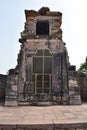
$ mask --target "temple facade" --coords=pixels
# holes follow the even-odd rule
[[[24,27],[24,31],[22,32],[21,33],[21,39],[20,37],[19,41],[21,44],[20,52],[19,52],[17,61],[17,65],[14,69],[10,69],[8,74],[7,77],[7,81],[5,89],[5,106],[30,105],[60,105],[58,104],[65,105],[72,105],[81,104],[81,101],[79,87],[76,80],[76,71],[75,66],[69,64],[69,58],[65,42],[62,39],[62,31],[61,27],[62,21],[62,14],[61,12],[57,12],[49,11],[51,10],[47,7],[42,7],[39,11],[31,10],[25,10],[25,14],[26,20]]]

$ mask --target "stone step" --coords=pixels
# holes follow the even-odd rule
[[[54,103],[52,102],[31,102],[25,101],[21,101],[17,103],[19,104],[17,105],[22,106],[34,105],[37,106],[47,106],[54,105]]]

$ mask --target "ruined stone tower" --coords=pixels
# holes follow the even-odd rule
[[[18,63],[15,69],[13,69],[9,70],[9,73],[7,77],[6,93],[5,100],[5,105],[7,106],[22,105],[43,105],[66,104],[81,104],[80,94],[79,92],[79,88],[76,81],[76,75],[75,66],[71,66],[69,62],[69,59],[67,51],[65,44],[62,39],[62,31],[61,27],[62,21],[62,13],[60,12],[53,12],[47,7],[42,7],[39,11],[31,10],[25,10],[25,14],[26,20],[24,28],[24,30],[21,34],[21,38],[19,40],[20,44],[21,42],[21,47],[20,52],[18,56]]]

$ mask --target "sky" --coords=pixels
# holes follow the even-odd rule
[[[59,11],[63,13],[62,20],[62,25],[61,27],[63,31],[63,40],[66,44],[67,50],[68,50],[69,60],[71,64],[72,65],[76,65],[77,70],[82,62],[83,64],[87,55],[87,0],[6,0],[8,1],[4,0],[1,1],[0,2],[0,74],[7,74],[8,70],[15,67],[17,63],[17,59],[21,44],[18,41],[20,37],[20,32],[22,32],[24,28],[25,19],[24,10],[26,9],[28,10],[33,9],[37,11],[42,7],[49,7],[51,11]]]

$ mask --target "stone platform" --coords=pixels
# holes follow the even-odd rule
[[[0,106],[0,129],[4,130],[8,129],[10,130],[15,129],[20,130],[18,129],[26,130],[24,129],[30,130],[34,129],[35,130],[49,130],[47,129],[52,130],[66,129],[71,129],[73,128],[74,130],[79,129],[85,129],[87,130],[87,104],[82,104],[84,105],[66,106],[48,106],[40,107],[32,106],[10,107],[6,107]]]

